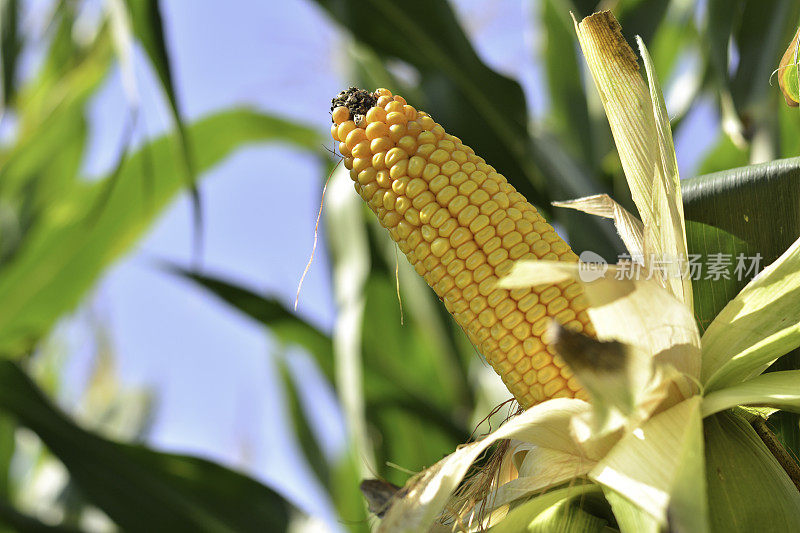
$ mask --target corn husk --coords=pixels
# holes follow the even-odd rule
[[[618,23],[610,12],[604,11],[574,23],[580,44],[604,106],[629,187],[644,226],[643,246],[645,264],[656,260],[665,272],[662,280],[673,295],[691,308],[692,304],[691,280],[679,275],[681,267],[687,260],[687,249],[680,186],[671,131],[661,90],[647,49],[639,39],[639,47],[646,70],[647,84],[641,75],[635,55],[623,37]]]
[[[608,194],[600,194],[567,201],[552,202],[553,206],[573,209],[590,214],[613,220],[618,233],[634,262],[643,264],[644,252],[644,228],[642,222],[616,202]]]

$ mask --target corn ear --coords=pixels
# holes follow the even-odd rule
[[[570,280],[561,283],[508,290],[496,287],[497,280],[508,273],[516,260],[541,259],[575,262],[578,258],[527,200],[501,175],[458,138],[449,134],[426,113],[418,110],[384,88],[371,93],[351,87],[333,99],[331,131],[357,190],[416,270],[433,289],[460,326],[498,374],[523,408],[554,397],[584,397],[579,383],[545,336],[551,318],[573,330],[594,336],[580,285]]]

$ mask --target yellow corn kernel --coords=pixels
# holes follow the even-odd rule
[[[580,284],[572,282],[509,291],[496,288],[497,280],[507,274],[515,260],[537,258],[577,261],[577,256],[511,184],[458,138],[450,135],[427,114],[408,105],[404,99],[383,88],[371,93],[351,88],[333,99],[331,136],[340,143],[340,150],[360,195],[366,200],[419,274],[423,276],[524,408],[553,397],[586,397],[577,380],[555,353],[549,339],[542,338],[553,318],[576,330],[594,335]]]

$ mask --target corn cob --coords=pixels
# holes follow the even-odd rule
[[[571,282],[533,288],[509,290],[494,288],[498,279],[509,272],[515,260],[534,259],[577,261],[577,256],[512,185],[458,138],[449,134],[426,113],[418,110],[384,88],[372,93],[351,87],[332,100],[332,133],[359,195],[364,199],[419,274],[424,277],[471,340],[488,361],[523,408],[554,397],[584,397],[583,389],[544,336],[551,317],[572,330],[594,335],[579,283]]]

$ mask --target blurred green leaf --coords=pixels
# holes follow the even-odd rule
[[[83,110],[90,97],[94,94],[108,71],[112,54],[109,39],[105,32],[101,31],[96,38],[83,52],[78,60],[73,59],[71,68],[57,74],[58,79],[48,80],[43,72],[30,89],[20,93],[17,104],[20,124],[16,142],[10,149],[0,152],[0,171],[4,185],[4,194],[12,197],[16,195],[23,197],[31,183],[39,179],[44,183],[62,184],[67,180],[75,178],[75,163],[63,169],[53,165],[52,159],[60,157],[59,153],[65,146],[69,149],[77,143],[72,137],[83,138],[85,128]],[[50,196],[58,196],[64,191],[60,186],[51,190],[43,186],[37,193],[46,202]],[[47,174],[54,170],[58,177],[52,177]],[[76,160],[81,158],[73,155]]]
[[[22,48],[22,40],[19,34],[19,2],[15,0],[0,0],[0,73],[2,77],[0,88],[0,96],[2,100],[0,104],[0,116],[2,116],[2,108],[9,105],[13,101],[15,94],[15,81],[17,61]]]
[[[729,50],[732,32],[739,22],[745,2],[741,0],[707,0],[707,22],[703,26],[705,33],[704,37],[707,48],[708,62],[716,79],[721,86],[727,88],[729,77]]]
[[[671,0],[625,0],[618,3],[617,7],[613,10],[622,28],[623,34],[628,42],[635,42],[635,36],[640,36],[649,48],[652,39],[658,29],[666,14]],[[659,73],[661,77],[667,73]]]
[[[103,191],[106,184],[104,180],[94,183],[76,183],[72,189],[53,202],[33,229],[24,246],[7,265],[0,269],[0,299],[5,303],[0,310],[0,353],[9,356],[19,355],[46,332],[60,315],[71,310],[96,280],[105,267],[126,251],[154,220],[156,216],[181,189],[179,162],[170,148],[174,136],[166,136],[153,141],[137,153],[128,157],[120,171],[117,185],[109,196],[106,207],[99,217],[90,220],[86,210]],[[194,144],[197,148],[195,166],[200,171],[206,171],[245,143],[272,141],[286,142],[313,151],[319,149],[317,134],[313,130],[275,117],[246,110],[232,110],[213,115],[199,121],[188,130]],[[152,159],[153,189],[145,199],[140,185],[141,173],[148,157]]]
[[[395,292],[388,280],[373,275],[368,282],[363,348],[367,418],[382,432],[378,453],[384,461],[398,462],[410,468],[420,468],[433,462],[470,436],[464,421],[449,411],[458,402],[446,392],[456,384],[447,384],[457,376],[448,374],[440,356],[432,351],[428,336],[417,327],[413,318],[407,315],[406,326],[400,326]],[[219,279],[171,266],[167,269],[198,284],[237,309],[266,326],[280,341],[301,346],[313,356],[328,379],[334,382],[333,369],[332,338],[300,318],[280,303]],[[420,446],[416,438],[422,430],[428,435],[425,446]],[[381,474],[389,474],[393,479],[402,483],[398,472],[382,469]],[[299,436],[307,432],[300,427]]]
[[[571,1],[543,0],[541,4],[541,25],[543,32],[543,59],[547,76],[548,92],[550,101],[549,116],[552,123],[552,132],[565,141],[572,154],[578,157],[585,163],[595,164],[601,155],[594,152],[591,127],[587,127],[590,121],[586,97],[583,88],[582,75],[583,57],[579,54],[571,12],[580,20],[584,13],[574,13],[576,8]]]
[[[550,103],[549,115],[550,131],[534,131],[532,153],[544,175],[549,177],[550,196],[555,200],[566,200],[606,192],[586,168],[598,168],[603,155],[595,144],[596,132],[590,116],[582,80],[583,57],[579,55],[571,11],[577,18],[592,11],[571,2],[546,0],[542,2],[541,25],[545,31],[544,62],[547,75]],[[576,211],[559,209],[554,211],[555,219],[566,228],[572,248],[578,253],[588,249],[599,254],[612,263],[623,249],[611,223]],[[598,124],[604,133],[609,134],[607,122]]]
[[[80,530],[67,526],[46,524],[33,517],[27,515],[20,512],[14,508],[0,496],[0,529],[3,533],[12,531],[18,533],[79,533]],[[9,528],[8,530],[4,526]]]
[[[368,533],[372,530],[363,496],[358,488],[362,480],[357,466],[363,459],[355,456],[350,449],[337,461],[331,466],[331,477],[329,482],[330,490],[330,495],[340,520],[340,525],[352,533]]]
[[[297,440],[305,458],[316,476],[317,480],[328,487],[330,474],[326,460],[303,409],[302,401],[293,376],[285,360],[279,356],[276,360],[284,390],[284,396],[288,412]]]
[[[211,276],[190,271],[174,265],[166,265],[166,270],[193,282],[246,315],[267,327],[274,336],[283,343],[299,345],[311,354],[327,378],[334,384],[333,346],[331,337],[297,316],[288,308],[276,300],[267,298],[245,288]],[[314,472],[326,487],[339,515],[345,522],[348,532],[369,531],[363,499],[358,489],[360,478],[352,456],[347,453],[327,464],[304,414],[296,388],[288,370],[282,363],[281,372],[287,391],[290,414],[300,445]]]
[[[272,334],[283,343],[301,346],[312,356],[323,373],[328,379],[333,380],[333,348],[330,336],[302,319],[278,300],[262,296],[250,290],[215,277],[184,269],[175,265],[166,265],[166,270],[176,275],[192,281],[246,315],[269,328]]]
[[[181,169],[186,178],[191,195],[195,236],[195,253],[198,259],[202,255],[203,212],[197,181],[200,170],[196,166],[193,151],[203,149],[192,144],[192,137],[183,119],[177,94],[169,55],[166,42],[159,0],[125,0],[131,15],[134,31],[145,50],[166,94],[170,109],[177,131],[176,139],[182,156],[183,165]]]
[[[90,500],[112,518],[121,528],[134,531],[155,530],[188,531],[263,531],[266,526],[275,531],[285,531],[290,505],[273,491],[250,478],[216,464],[199,458],[156,452],[140,446],[117,443],[87,432],[74,424],[45,397],[15,363],[0,360],[0,409],[14,416],[20,424],[35,432],[48,448],[68,468],[72,480]]]
[[[0,499],[4,498],[8,498],[11,492],[10,467],[15,448],[15,437],[16,425],[13,420],[6,416],[0,414]]]
[[[777,108],[777,102],[782,99],[777,89],[769,84],[771,76],[797,27],[797,22],[800,15],[800,3],[793,0],[752,0],[745,3],[736,37],[739,53],[739,63],[731,84],[732,93],[737,107],[745,122],[763,119],[767,112],[773,113]],[[723,9],[731,9],[729,1]],[[766,109],[771,100],[770,112]]]
[[[738,148],[728,135],[721,135],[718,139],[717,143],[706,153],[698,169],[698,175],[702,175],[709,174],[737,167],[742,167],[748,165],[749,161],[749,151]]]

